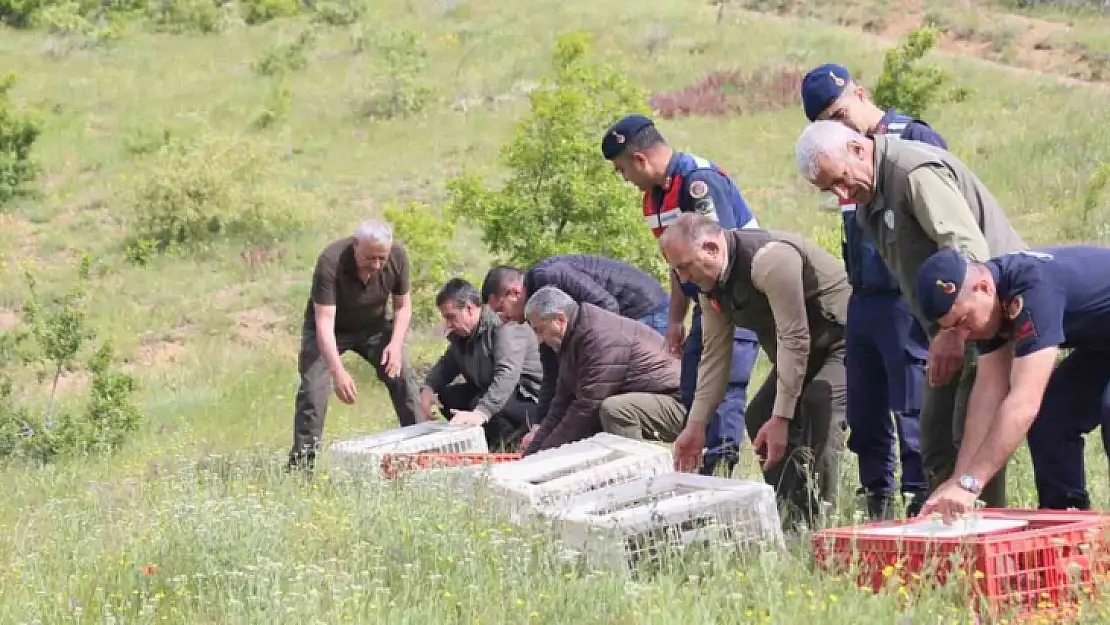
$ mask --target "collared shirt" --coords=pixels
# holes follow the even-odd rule
[[[1008,220],[1006,215],[990,192],[966,166],[950,153],[931,145],[879,135],[874,138],[875,189],[870,203],[857,209],[857,221],[864,232],[873,238],[884,261],[899,281],[902,293],[909,301],[917,317],[930,336],[935,334],[937,325],[922,316],[913,291],[918,270],[927,258],[943,246],[960,251],[977,261],[984,262],[992,256],[1027,248]]]
[[[537,400],[542,377],[542,368],[536,335],[528,326],[516,323],[502,323],[497,314],[483,305],[476,328],[467,336],[449,335],[447,349],[427,374],[424,385],[438,394],[459,375],[481,392],[475,409],[489,416],[498,414],[516,391],[526,399]]]
[[[997,294],[1002,306],[1003,322],[999,334],[990,339],[976,342],[979,354],[988,354],[1012,342],[1015,357],[1020,358],[1049,347],[1082,348],[1110,351],[1110,249],[1096,246],[1078,245],[1042,248],[1035,251],[1016,252],[991,259],[986,265],[995,281]]]
[[[410,291],[410,271],[406,252],[398,242],[393,243],[385,265],[364,283],[359,275],[354,249],[354,237],[348,237],[334,242],[324,249],[318,257],[312,281],[311,293],[306,315],[311,321],[313,303],[326,306],[336,305],[335,331],[340,333],[359,332],[387,320],[389,296],[402,296]]]
[[[689,421],[707,423],[724,397],[731,366],[733,330],[738,325],[751,328],[773,364],[777,375],[774,414],[789,419],[793,418],[811,355],[828,347],[842,336],[850,290],[843,267],[835,257],[811,242],[789,233],[737,229],[729,233],[726,264],[712,293],[701,293],[703,350],[698,372],[698,384],[689,414]]]

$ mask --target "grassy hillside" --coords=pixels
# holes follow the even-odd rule
[[[416,200],[440,207],[447,178],[467,168],[498,178],[497,152],[528,107],[527,93],[546,71],[557,34],[583,28],[596,34],[595,51],[655,94],[684,88],[710,71],[802,69],[830,59],[845,62],[872,85],[891,40],[927,18],[948,30],[941,50],[929,56],[972,95],[928,110],[925,117],[996,194],[1030,243],[1107,240],[1105,201],[1083,210],[1089,178],[1110,155],[1107,92],[1101,80],[1110,20],[1095,12],[1018,14],[1001,2],[971,11],[965,3],[801,3],[734,0],[725,6],[665,0],[641,2],[393,0],[375,3],[351,26],[319,27],[302,67],[278,82],[251,69],[264,55],[295,42],[311,21],[297,16],[207,34],[154,32],[127,21],[119,39],[83,48],[72,35],[15,29],[0,31],[0,69],[20,75],[11,97],[44,122],[33,156],[42,168],[32,194],[0,209],[0,330],[17,329],[25,297],[22,269],[32,266],[45,293],[68,288],[80,253],[95,255],[88,322],[129,360],[125,368],[139,378],[144,426],[113,459],[64,461],[42,468],[8,466],[0,499],[1,602],[4,622],[153,622],[628,623],[967,622],[966,608],[950,594],[932,593],[909,603],[901,622],[899,593],[872,597],[847,580],[810,574],[806,550],[743,564],[707,556],[633,583],[564,566],[541,533],[511,527],[483,510],[453,503],[450,494],[319,480],[308,485],[279,471],[291,438],[299,326],[317,251],[390,202]],[[763,225],[827,237],[837,217],[816,210],[817,197],[795,172],[792,146],[805,121],[798,103],[740,115],[662,119],[659,126],[674,145],[714,159],[735,175]],[[129,258],[144,181],[189,178],[212,180],[242,207],[256,200],[275,230],[251,243],[217,243],[197,252]],[[427,109],[407,117],[384,119],[371,115],[391,93],[387,61],[374,47],[405,28],[419,35],[427,66],[412,76],[426,92]],[[347,355],[361,393],[354,407],[332,400],[326,431],[331,439],[394,425],[393,411],[368,366]],[[1012,505],[1036,505],[1027,454],[1021,451],[1009,475]],[[474,233],[462,228],[453,240],[471,276],[481,276],[489,259]],[[215,147],[175,163],[158,160],[165,138],[207,138]],[[425,364],[443,348],[438,327],[425,324],[412,332],[410,358]],[[1109,494],[1101,445],[1094,439],[1088,453],[1093,499],[1102,506]],[[75,372],[59,383],[61,402],[82,402],[89,376]],[[749,104],[783,101],[770,87],[748,86],[732,96]],[[44,401],[51,385],[24,376],[19,390],[26,401]]]

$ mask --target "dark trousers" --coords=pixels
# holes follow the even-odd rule
[[[953,478],[959,447],[962,441],[968,403],[975,378],[976,368],[976,351],[970,342],[965,348],[964,362],[960,371],[945,386],[933,387],[926,383],[920,422],[921,451],[926,474],[931,492],[948,480]],[[1006,507],[1005,481],[1006,471],[1004,466],[985,486],[979,498],[987,507],[1002,508]]]
[[[1110,352],[1077,348],[1061,362],[1050,377],[1040,409],[1027,438],[1034,468],[1034,474],[1040,508],[1065,509],[1071,507],[1088,510],[1091,505],[1085,482],[1084,435],[1101,425],[1101,434],[1105,449],[1110,449]]]
[[[294,438],[289,461],[296,461],[306,454],[313,458],[321,440],[330,396],[333,391],[333,381],[324,359],[318,349],[314,327],[307,323],[303,329],[298,364],[300,382],[295,401]],[[407,357],[403,357],[401,374],[396,378],[388,378],[381,363],[382,352],[391,338],[392,324],[386,323],[357,333],[336,333],[337,345],[340,355],[352,349],[374,367],[378,378],[387,388],[400,426],[414,425],[419,411],[419,388]]]
[[[483,425],[488,446],[491,452],[518,452],[521,440],[530,428],[528,424],[537,422],[538,402],[521,397],[516,391],[500,411],[493,415],[487,423]],[[482,394],[482,390],[466,381],[449,385],[437,394],[441,407],[440,411],[443,417],[449,421],[452,417],[451,410],[471,411],[475,408]]]
[[[730,475],[738,461],[739,451],[744,435],[748,384],[759,353],[759,343],[752,331],[736,327],[734,334],[730,374],[725,396],[709,423],[706,435],[707,450],[700,473],[707,475],[716,474],[718,465],[722,465],[726,474]],[[690,332],[685,343],[682,358],[680,384],[683,405],[689,412],[697,385],[698,367],[702,352],[702,338],[701,309],[699,304],[694,310]]]
[[[868,294],[856,292],[850,299],[846,331],[847,407],[847,423],[850,428],[847,446],[858,457],[860,486],[871,497],[888,498],[895,492],[895,433],[897,433],[902,471],[901,492],[913,494],[915,504],[923,503],[928,489],[919,442],[919,418],[922,402],[927,348],[910,342],[910,332],[916,322],[905,299],[899,294]]]
[[[811,528],[820,510],[820,500],[835,503],[838,489],[839,457],[844,445],[844,418],[846,407],[846,375],[844,361],[844,342],[840,339],[829,349],[813,351],[809,360],[801,396],[789,426],[788,443],[784,457],[764,473],[765,482],[774,487],[783,515],[784,526],[789,527],[798,521],[805,521]],[[747,430],[753,441],[760,428],[772,418],[777,382],[777,369],[773,368],[748,407]]]

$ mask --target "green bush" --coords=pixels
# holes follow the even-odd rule
[[[30,153],[41,132],[41,128],[37,120],[25,113],[18,111],[12,102],[9,93],[16,82],[16,75],[8,74],[0,80],[0,205],[10,201],[22,192],[24,183],[33,180],[38,172],[38,168],[32,160]]]
[[[436,293],[447,280],[458,275],[463,269],[462,260],[453,242],[456,228],[454,223],[436,214],[425,204],[411,202],[402,205],[393,203],[386,205],[383,211],[383,218],[391,223],[396,238],[404,245],[409,259],[411,271],[411,293],[414,310],[414,321],[431,322],[438,320],[438,312],[434,303]]]
[[[885,52],[882,72],[873,91],[874,101],[881,108],[894,108],[905,115],[921,117],[932,104],[948,101],[964,101],[971,91],[961,87],[942,89],[951,79],[950,74],[939,67],[921,64],[921,60],[936,44],[938,31],[931,27],[921,27],[910,32],[903,44]]]
[[[54,40],[48,51],[52,56],[63,56],[75,49],[85,49],[97,47],[120,38],[124,32],[126,16],[124,10],[111,10],[101,7],[91,8],[82,2],[66,1],[43,7],[33,18],[36,27],[44,30],[51,35]]]
[[[366,0],[322,0],[313,3],[314,14],[312,18],[314,22],[334,26],[349,26],[355,24],[366,14],[368,7]]]
[[[301,6],[300,0],[239,0],[240,12],[245,24],[254,25],[264,23],[276,18],[293,16],[299,14]]]
[[[149,0],[147,11],[148,18],[155,30],[181,34],[192,32],[210,34],[222,31],[227,26],[227,7],[214,0]]]
[[[375,38],[374,43],[385,71],[385,88],[376,90],[370,98],[363,103],[361,114],[366,117],[383,119],[402,118],[422,112],[428,105],[434,90],[422,80],[421,76],[426,67],[426,52],[418,36],[409,29],[387,30]]]
[[[295,41],[277,46],[268,51],[251,66],[256,74],[263,76],[280,76],[307,68],[308,60],[307,54],[316,43],[316,31],[311,28],[303,30]]]
[[[139,177],[127,200],[133,220],[131,238],[127,243],[128,253],[133,261],[143,263],[150,252],[174,249],[195,250],[217,242],[234,241],[245,244],[269,244],[304,225],[305,221],[303,199],[293,190],[279,188],[267,183],[274,159],[249,142],[231,137],[208,136],[190,141],[173,141],[159,150]]]
[[[582,32],[560,36],[554,56],[552,72],[531,95],[531,114],[517,125],[514,140],[502,149],[500,158],[509,171],[508,181],[499,189],[487,188],[476,175],[466,173],[448,182],[451,214],[476,226],[491,253],[517,265],[527,265],[549,255],[567,253],[596,253],[627,261],[661,278],[664,274],[661,256],[652,236],[643,223],[638,192],[622,180],[603,159],[598,145],[606,127],[623,115],[634,112],[647,113],[646,95],[619,70],[589,58],[589,37]]]
[[[0,335],[0,459],[22,458],[42,462],[65,456],[109,454],[119,449],[142,424],[142,414],[132,398],[137,388],[133,377],[119,370],[112,348],[103,343],[85,360],[86,347],[96,338],[96,332],[87,325],[85,312],[92,259],[86,255],[79,264],[77,280],[61,297],[46,299],[38,291],[36,278],[29,270],[25,275],[29,296],[23,307],[23,326]],[[45,409],[40,411],[24,405],[14,391],[13,377],[33,368],[40,379],[49,377],[52,382]],[[69,405],[57,406],[57,387],[62,375],[84,369],[91,374],[88,398],[82,411]]]
[[[15,28],[27,28],[33,25],[34,17],[43,6],[47,3],[47,0],[0,0],[0,21],[9,26]]]

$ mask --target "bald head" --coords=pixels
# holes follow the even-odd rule
[[[681,281],[696,283],[700,289],[708,291],[713,288],[727,261],[727,244],[724,232],[717,222],[704,215],[697,213],[682,213],[660,238],[659,242],[664,256]]]
[[[696,246],[706,239],[717,237],[722,233],[722,229],[716,221],[702,214],[694,212],[685,212],[680,215],[673,224],[668,227],[658,241],[665,250],[668,246],[677,244],[691,246]]]

